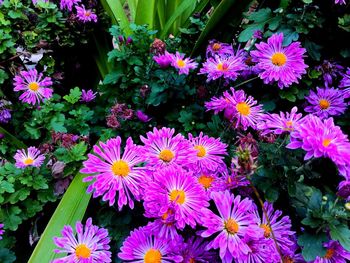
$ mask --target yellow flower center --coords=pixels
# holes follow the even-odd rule
[[[333,256],[335,252],[335,250],[331,248],[329,249],[327,249],[326,254],[324,257],[324,258],[329,259],[331,259]]]
[[[285,256],[283,259],[283,263],[294,263],[294,260],[288,256]]]
[[[164,220],[165,220],[169,217],[168,216],[173,214],[173,211],[169,209],[168,210],[168,211],[163,214],[161,218]]]
[[[243,102],[241,102],[237,104],[236,107],[237,111],[241,114],[245,116],[249,115],[251,111],[250,108],[250,107],[247,103]]]
[[[228,69],[228,65],[225,63],[219,63],[217,66],[217,70],[222,71],[227,71]]]
[[[28,158],[26,159],[22,162],[26,165],[32,165],[34,161],[32,158]]]
[[[324,99],[321,99],[319,102],[319,104],[320,108],[324,110],[324,109],[328,109],[330,106],[330,102]]]
[[[86,11],[84,15],[87,17],[89,17],[91,15],[91,11]]]
[[[198,182],[206,189],[208,189],[211,185],[214,180],[214,178],[210,176],[205,175],[201,175],[198,179]]]
[[[32,91],[34,91],[34,92],[38,90],[40,86],[37,82],[31,82],[28,84],[28,88]]]
[[[193,147],[198,151],[197,153],[197,157],[204,157],[206,154],[206,149],[201,145],[197,145]]]
[[[293,124],[293,122],[291,121],[287,121],[286,124],[287,126],[291,127]]]
[[[264,230],[264,237],[266,238],[270,237],[271,232],[271,228],[265,224],[261,224],[260,227],[261,228]]]
[[[159,250],[158,250],[151,248],[145,253],[144,260],[145,263],[161,263],[162,256]]]
[[[194,258],[190,258],[189,263],[196,263],[195,259]]]
[[[169,162],[174,158],[174,154],[171,150],[167,149],[165,149],[161,151],[158,157],[165,162]]]
[[[76,247],[75,251],[75,255],[76,253],[77,258],[81,259],[81,258],[85,259],[89,258],[91,254],[91,250],[84,244],[80,244]]]
[[[186,66],[186,64],[184,60],[180,59],[178,61],[177,59],[177,64],[179,68],[182,68]]]
[[[184,203],[186,198],[185,193],[183,190],[172,190],[170,193],[170,200],[173,201],[174,201],[179,204],[183,204]]]
[[[331,143],[332,140],[330,139],[323,139],[322,144],[324,147],[328,147]]]
[[[127,162],[126,162],[122,160],[119,160],[112,163],[111,169],[113,173],[115,176],[119,176],[126,177],[130,172],[130,168]]]
[[[218,43],[214,43],[212,46],[212,48],[215,52],[216,51],[220,50],[221,46],[222,45]]]
[[[271,58],[271,62],[275,65],[278,66],[282,66],[286,64],[287,59],[286,55],[280,52],[276,52]]]
[[[228,233],[233,235],[237,233],[239,229],[239,226],[235,220],[231,218],[230,218],[224,223],[225,227],[225,228]]]

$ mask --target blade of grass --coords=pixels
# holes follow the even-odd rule
[[[124,9],[122,4],[121,4],[120,0],[101,0],[102,5],[112,20],[113,25],[114,24],[119,24],[119,25],[127,35],[131,35],[130,23],[127,17]]]
[[[0,133],[3,134],[4,134],[5,138],[6,139],[13,145],[17,147],[19,149],[26,149],[27,147],[23,142],[19,140],[5,129],[0,126]]]
[[[209,10],[210,3],[209,5],[210,0],[202,0],[196,5],[195,9],[192,12],[192,14],[188,16],[186,20],[182,25],[183,28],[187,28],[189,27],[191,22],[190,21],[190,17],[194,15],[196,13],[201,13],[208,7]]]
[[[135,21],[136,12],[137,6],[137,0],[127,0],[127,2],[130,12],[132,20]]]
[[[148,24],[149,28],[153,29],[155,18],[156,18],[157,0],[138,0],[138,1],[135,18],[135,23],[139,25]]]
[[[160,0],[159,2],[158,0],[157,9],[157,13],[159,21],[160,28],[159,32],[162,32],[163,29],[165,24],[165,2],[164,0]]]

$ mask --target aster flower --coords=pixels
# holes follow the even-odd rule
[[[136,112],[136,116],[140,121],[144,122],[148,122],[153,118],[151,118],[142,111],[141,110],[137,110]]]
[[[29,147],[26,151],[25,149],[17,150],[16,154],[14,156],[15,161],[16,161],[15,165],[18,169],[19,168],[23,169],[30,166],[35,167],[40,167],[43,163],[45,159],[45,156],[41,154],[39,150],[35,147],[31,146],[33,147]]]
[[[326,254],[324,257],[316,257],[314,263],[344,263],[349,262],[350,258],[350,252],[346,251],[339,243],[338,241],[331,240],[328,242],[323,244],[323,248],[324,247],[327,249]]]
[[[106,143],[100,142],[98,147],[96,144],[93,148],[94,154],[88,154],[88,160],[84,161],[81,173],[88,174],[93,174],[84,178],[83,181],[86,182],[94,181],[87,189],[88,193],[93,192],[93,197],[103,196],[102,200],[105,201],[109,200],[109,205],[112,206],[115,202],[116,196],[118,193],[118,207],[120,211],[123,206],[128,204],[132,210],[134,206],[133,198],[138,201],[140,200],[142,190],[139,183],[147,177],[143,167],[139,167],[137,166],[145,160],[139,156],[140,147],[135,145],[130,137],[127,139],[123,154],[121,155],[121,139],[119,136],[115,138],[107,140]]]
[[[204,170],[196,174],[197,181],[202,187],[207,194],[207,197],[210,198],[210,195],[212,191],[218,191],[218,189],[217,184],[218,186],[220,181],[221,183],[221,177],[218,176],[218,173],[214,173],[210,171]]]
[[[208,244],[207,249],[220,249],[220,257],[224,263],[231,263],[233,258],[238,259],[247,256],[251,250],[248,245],[244,242],[244,238],[259,239],[262,235],[262,231],[257,224],[257,219],[254,213],[254,207],[252,201],[246,198],[242,200],[240,196],[234,196],[227,191],[223,192],[213,192],[211,196],[219,212],[219,216],[215,214],[210,210],[203,208],[201,220],[203,227],[208,228],[202,232],[201,236],[205,238],[217,233],[218,235]]]
[[[242,51],[238,51],[236,55],[226,56],[221,57],[217,56],[208,58],[206,62],[205,62],[200,70],[199,74],[207,74],[207,82],[218,79],[218,78],[222,77],[227,80],[236,80],[240,72],[246,68],[246,66],[244,62],[245,58]]]
[[[2,110],[0,107],[0,123],[8,123],[11,119],[11,113],[9,109],[3,108]]]
[[[86,220],[85,228],[81,222],[76,222],[76,229],[77,235],[74,234],[71,226],[65,225],[62,231],[62,237],[54,237],[54,241],[55,245],[59,248],[54,250],[55,253],[64,253],[69,255],[62,258],[53,260],[52,263],[103,263],[112,262],[111,257],[110,247],[109,244],[110,240],[108,236],[108,232],[105,228],[100,228],[92,224],[92,219],[90,218]]]
[[[317,92],[311,91],[310,92],[309,96],[306,97],[306,99],[311,105],[304,108],[306,112],[314,114],[318,116],[322,119],[326,118],[330,116],[335,116],[340,115],[345,112],[347,106],[342,96],[342,92],[340,90],[332,88],[317,88]]]
[[[316,70],[322,72],[323,77],[325,85],[326,88],[331,87],[333,83],[333,78],[339,77],[337,76],[340,75],[344,68],[340,65],[334,62],[333,62],[326,60],[322,63],[322,64],[316,67]]]
[[[179,167],[168,167],[170,168],[161,169],[154,173],[154,180],[148,182],[147,186],[145,186],[144,205],[145,209],[145,215],[148,217],[158,217],[167,218],[169,215],[169,208],[174,214],[175,221],[176,228],[183,229],[186,224],[194,228],[199,221],[201,214],[201,208],[209,206],[205,192],[191,172],[187,172]]]
[[[81,98],[82,103],[83,102],[89,102],[93,101],[96,97],[96,94],[98,93],[94,93],[91,89],[89,90],[84,90],[83,88]]]
[[[339,86],[340,88],[344,88],[346,89],[342,90],[343,94],[343,96],[345,99],[350,98],[350,68],[347,68],[347,70],[345,74],[342,74],[343,78],[340,83]]]
[[[223,172],[219,178],[213,182],[212,191],[222,191],[222,192],[227,190],[229,191],[238,188],[242,187],[247,186],[250,184],[245,175],[241,175],[231,170],[230,172],[228,171]]]
[[[304,62],[303,57],[306,50],[302,48],[300,42],[295,42],[286,47],[282,47],[283,39],[283,33],[275,34],[269,38],[267,43],[256,44],[256,50],[250,52],[254,61],[257,62],[257,67],[262,71],[259,75],[266,85],[277,81],[279,88],[287,87],[294,83],[298,83],[298,79],[300,79],[302,74],[305,74],[307,66]]]
[[[176,54],[170,54],[171,60],[171,66],[179,70],[179,74],[183,74],[188,75],[190,69],[195,69],[198,65],[198,63],[194,62],[192,59],[183,57],[186,55],[178,53],[177,51]]]
[[[176,225],[175,224],[176,222],[174,209],[173,208],[169,208],[161,217],[154,220],[154,222],[151,222],[146,226],[149,231],[155,235],[160,238],[164,238],[170,240],[172,240],[180,238],[180,236],[177,231]]]
[[[165,263],[180,262],[184,259],[180,255],[176,255],[173,251],[173,247],[180,245],[175,240],[171,241],[163,238],[159,238],[157,235],[150,234],[146,228],[141,227],[131,232],[129,237],[127,237],[122,246],[121,251],[118,255],[119,258],[126,262],[140,263],[144,262],[145,263]]]
[[[218,41],[214,40],[210,40],[206,52],[206,56],[209,57],[211,56],[214,57],[217,55],[220,56],[220,57],[233,55],[234,53],[232,46],[232,45],[226,43],[222,43]]]
[[[163,128],[159,130],[154,127],[153,132],[149,132],[145,135],[148,137],[139,136],[141,140],[145,145],[142,150],[142,154],[144,155],[147,160],[147,167],[150,169],[154,169],[172,166],[188,166],[193,163],[197,160],[196,156],[197,152],[185,138],[180,133],[174,136],[175,130],[173,129],[163,127]]]
[[[301,113],[297,113],[298,108],[297,107],[293,107],[290,113],[288,112],[285,113],[281,112],[278,114],[272,113],[274,114],[266,114],[262,115],[261,122],[258,123],[257,129],[262,130],[262,135],[264,135],[273,132],[273,133],[278,135],[284,133],[289,133],[294,130],[294,126],[302,119],[302,115]]]
[[[60,0],[60,9],[62,10],[66,9],[70,11],[72,11],[73,6],[79,3],[80,2],[82,1],[80,0]]]
[[[193,147],[197,152],[197,161],[193,164],[193,169],[198,171],[203,170],[216,171],[221,170],[226,166],[223,160],[225,155],[227,155],[226,149],[227,145],[221,142],[219,138],[208,137],[201,132],[198,137],[193,137],[193,135],[188,133],[189,141]]]
[[[338,190],[337,195],[347,200],[347,201],[350,200],[350,180],[346,180],[341,182],[340,182],[338,186]]]
[[[168,52],[166,50],[164,54],[159,54],[153,57],[153,60],[158,64],[160,68],[166,68],[170,66],[172,62],[172,54],[171,54]]]
[[[5,231],[3,230],[4,224],[0,224],[0,241],[2,239],[2,235],[3,235]]]
[[[97,15],[94,13],[89,9],[85,9],[85,6],[83,5],[81,6],[75,6],[75,7],[77,11],[77,16],[78,20],[82,21],[83,23],[90,22],[92,21],[97,22]]]
[[[14,91],[24,91],[24,93],[18,98],[22,101],[33,105],[38,104],[45,99],[48,99],[52,97],[53,89],[47,88],[53,84],[50,77],[43,77],[43,73],[38,73],[36,69],[31,69],[28,71],[21,71],[19,75],[15,76],[14,81]]]
[[[206,248],[208,242],[203,239],[199,237],[190,237],[183,246],[181,250],[182,250],[183,261],[181,262],[186,263],[192,263],[196,262],[209,263],[218,262],[216,259],[216,253],[212,251],[207,251]]]
[[[346,4],[346,1],[344,0],[335,0],[335,4],[344,5]]]

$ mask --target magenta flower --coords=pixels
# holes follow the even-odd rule
[[[153,132],[148,132],[146,137],[140,136],[141,141],[146,145],[142,148],[142,153],[147,160],[147,167],[154,170],[155,169],[172,166],[180,166],[185,167],[190,165],[195,162],[196,162],[197,158],[196,156],[197,152],[185,138],[180,133],[174,136],[175,130],[173,129],[163,127],[163,128],[159,130],[154,127]]]
[[[350,252],[346,251],[339,243],[340,242],[332,240],[328,242],[323,244],[323,246],[327,249],[326,254],[324,257],[316,257],[314,263],[344,263],[349,262],[350,258]]]
[[[278,135],[281,134],[285,133],[289,133],[294,130],[294,126],[297,125],[302,118],[302,114],[301,113],[297,113],[297,107],[293,107],[290,113],[288,112],[285,113],[281,112],[278,114],[272,113],[274,114],[266,114],[262,115],[261,122],[258,123],[257,129],[262,131],[262,135],[268,134],[269,133],[273,133]]]
[[[54,250],[55,253],[63,253],[68,255],[62,258],[53,260],[52,263],[103,263],[112,262],[110,248],[109,244],[110,240],[108,236],[108,232],[105,228],[100,228],[92,224],[92,218],[87,219],[85,228],[80,221],[76,223],[76,235],[74,234],[71,226],[65,225],[62,231],[62,237],[54,237],[54,241],[55,245],[59,248]]]
[[[183,257],[183,263],[187,263],[204,262],[208,263],[217,262],[216,257],[216,253],[212,251],[208,251],[207,252],[206,247],[209,243],[202,238],[200,237],[190,237],[183,246],[181,250],[181,253]]]
[[[0,224],[0,241],[2,239],[2,235],[3,235],[5,231],[3,230],[4,224]]]
[[[239,257],[234,262],[241,263],[279,263],[281,262],[280,257],[273,248],[274,244],[273,240],[269,240],[261,238],[257,240],[249,238],[245,238],[244,240],[245,244],[249,247],[249,251],[247,255],[243,255]]]
[[[33,105],[38,104],[45,99],[48,99],[52,97],[53,90],[50,88],[46,88],[53,84],[50,77],[43,77],[43,73],[38,73],[36,69],[31,69],[28,71],[21,71],[19,75],[15,76],[14,81],[14,91],[24,91],[24,93],[18,98],[22,101]]]
[[[350,198],[350,182],[349,180],[345,180],[345,181],[340,182],[338,186],[338,190],[337,195],[347,200],[348,202]]]
[[[164,54],[160,54],[153,57],[153,60],[158,64],[160,68],[166,68],[170,66],[172,62],[172,54],[171,54],[168,52],[166,50]]]
[[[78,20],[82,21],[83,23],[90,22],[92,21],[97,22],[97,15],[94,13],[89,9],[85,9],[85,6],[83,5],[81,6],[75,6],[75,7],[77,11],[77,16]]]
[[[126,262],[141,263],[163,263],[182,262],[183,258],[181,256],[174,253],[174,247],[180,246],[180,243],[176,242],[176,240],[169,241],[168,239],[160,238],[156,235],[150,234],[145,227],[141,227],[131,232],[129,237],[127,237],[122,246],[121,251],[118,255],[119,258]]]
[[[160,218],[156,218],[154,222],[147,223],[149,224],[146,226],[149,231],[155,235],[157,235],[157,237],[166,239],[173,240],[180,238],[180,236],[178,232],[175,224],[176,222],[174,209],[170,208],[169,208],[167,212],[163,214]]]
[[[344,0],[335,0],[335,4],[344,5],[346,4],[346,1]]]
[[[208,228],[201,233],[201,237],[208,237],[218,233],[218,235],[208,244],[207,249],[216,248],[220,248],[220,257],[223,262],[231,263],[233,259],[239,259],[248,255],[251,250],[244,240],[244,238],[259,239],[262,235],[262,231],[258,226],[258,220],[254,213],[254,207],[252,201],[246,198],[242,200],[239,195],[235,197],[227,191],[223,192],[213,192],[211,196],[219,213],[219,216],[215,214],[209,209],[202,209],[203,214],[201,218],[202,226]]]
[[[45,159],[44,155],[40,153],[40,150],[35,147],[31,146],[33,147],[29,147],[26,151],[25,149],[17,150],[16,154],[14,156],[15,161],[16,161],[15,165],[18,169],[19,168],[23,169],[30,166],[35,167],[40,167],[43,163]]]
[[[324,119],[330,116],[336,116],[340,115],[345,112],[347,104],[344,102],[344,98],[342,97],[342,93],[340,90],[332,88],[326,88],[322,89],[317,87],[317,92],[311,91],[310,92],[309,96],[306,97],[306,100],[312,105],[305,107],[305,112],[311,113],[316,115],[322,119]]]
[[[0,107],[0,123],[8,123],[11,119],[11,113],[9,109],[3,108],[2,110]]]
[[[224,171],[218,179],[213,182],[212,191],[228,191],[241,187],[247,186],[250,184],[245,175],[235,173],[231,168],[229,173],[229,171]]]
[[[177,54],[170,54],[171,60],[171,66],[172,66],[177,69],[178,69],[179,73],[179,74],[183,74],[188,75],[190,69],[195,69],[198,65],[198,63],[194,62],[192,59],[188,58],[184,58],[185,55],[178,52],[175,53]]]
[[[156,217],[165,219],[172,213],[174,212],[175,224],[178,229],[183,229],[186,224],[194,228],[199,221],[201,214],[201,209],[210,205],[208,204],[206,193],[191,172],[187,172],[179,167],[168,167],[170,168],[161,169],[154,173],[154,181],[149,181],[145,188],[144,203],[146,217]]]
[[[148,122],[153,118],[151,118],[142,111],[141,110],[137,110],[136,112],[136,116],[140,121],[144,122]]]
[[[222,43],[218,41],[214,40],[210,40],[206,52],[206,56],[209,57],[211,56],[214,57],[217,55],[221,57],[225,56],[229,56],[235,54],[231,45],[226,43]]]
[[[189,141],[194,149],[197,151],[197,161],[193,165],[193,170],[198,171],[210,171],[214,172],[219,170],[223,170],[226,166],[223,160],[225,155],[227,155],[226,149],[227,145],[221,142],[219,138],[208,137],[201,132],[198,137],[193,137],[193,135],[188,133]]]
[[[343,79],[341,81],[339,85],[340,88],[346,88],[342,90],[343,94],[343,96],[345,99],[350,98],[350,68],[347,68],[347,70],[345,74],[341,74],[343,75]]]
[[[210,171],[208,171],[204,170],[196,174],[197,181],[202,187],[207,194],[207,197],[210,198],[210,195],[212,191],[218,191],[217,188],[218,182],[222,180],[221,179],[216,172],[214,173]]]
[[[207,82],[217,79],[221,77],[228,80],[236,80],[240,72],[246,69],[245,61],[245,57],[240,50],[237,54],[229,56],[225,56],[221,57],[217,56],[208,58],[206,62],[203,64],[203,68],[200,69],[200,74],[207,74]]]
[[[88,154],[88,160],[84,161],[81,173],[88,174],[94,174],[84,178],[83,181],[86,182],[94,181],[87,189],[88,193],[93,192],[93,197],[103,196],[102,200],[105,201],[109,200],[109,205],[112,206],[115,202],[116,195],[118,194],[118,207],[120,211],[123,206],[128,204],[132,210],[134,206],[133,198],[138,201],[140,200],[142,191],[140,184],[147,176],[143,167],[137,166],[145,160],[139,156],[140,147],[135,145],[130,137],[127,140],[122,157],[121,154],[121,138],[119,137],[107,140],[106,143],[100,142],[98,147],[96,144],[93,148],[94,154]]]
[[[89,102],[93,101],[96,97],[96,94],[98,93],[94,93],[91,89],[89,90],[84,90],[83,88],[81,98],[82,103],[83,102]]]
[[[305,74],[307,66],[304,62],[303,57],[306,50],[302,48],[300,42],[295,42],[286,47],[282,47],[283,39],[283,33],[275,34],[269,38],[267,43],[256,44],[257,50],[251,51],[253,61],[257,63],[256,67],[262,71],[259,75],[266,85],[275,82],[276,82],[280,88],[287,87],[294,83],[298,83],[298,79],[300,79],[302,74]]]
[[[66,9],[70,11],[72,11],[73,6],[79,3],[80,2],[82,1],[80,0],[60,0],[60,9],[62,10]]]
[[[316,67],[315,69],[321,72],[323,76],[324,83],[326,88],[333,86],[333,80],[339,76],[344,69],[341,65],[335,62],[327,60],[324,60],[322,64]]]

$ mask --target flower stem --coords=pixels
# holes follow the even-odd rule
[[[258,76],[252,78],[242,82],[234,86],[234,88],[236,88],[250,82],[260,77]]]

